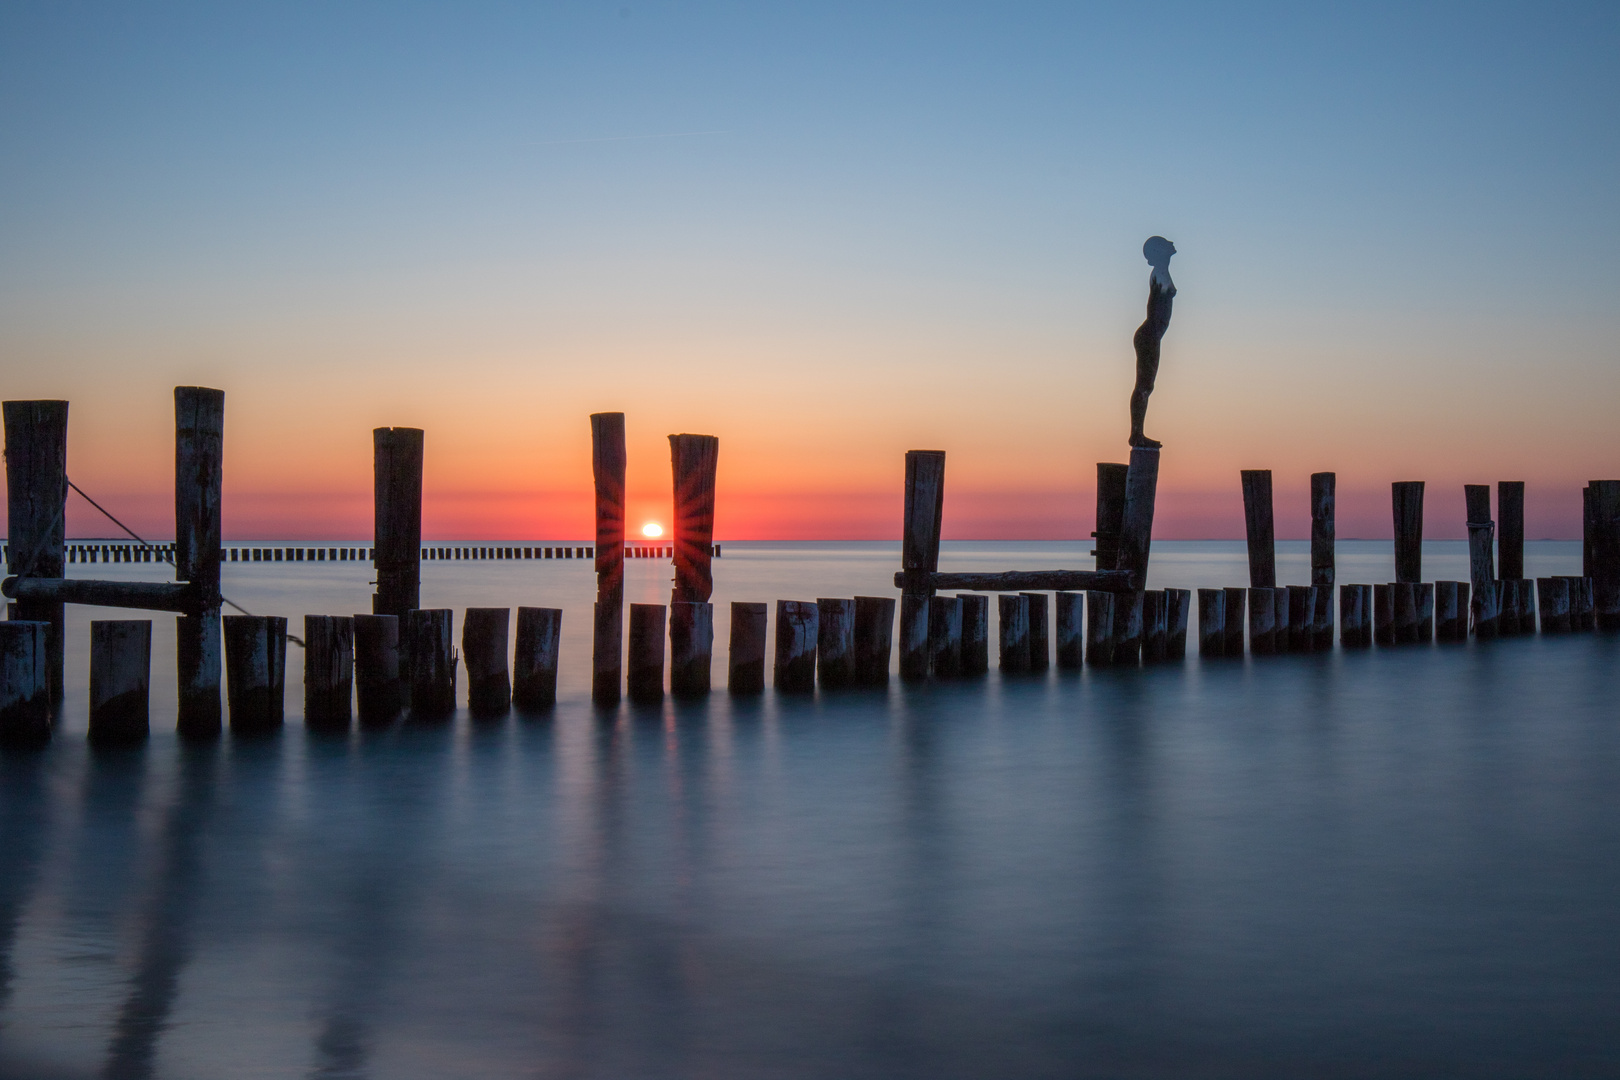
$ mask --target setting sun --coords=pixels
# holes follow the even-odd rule
[[[664,531],[661,525],[655,522],[644,524],[642,531],[644,536],[650,538],[656,538],[662,536]]]

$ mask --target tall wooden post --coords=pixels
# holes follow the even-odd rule
[[[177,579],[192,583],[198,606],[196,612],[177,618],[178,732],[184,738],[213,738],[221,732],[222,635],[220,617],[221,511],[223,447],[224,391],[199,387],[176,387],[175,563]]]
[[[1244,507],[1251,588],[1274,588],[1276,583],[1272,475],[1270,470],[1240,470]]]
[[[928,600],[934,593],[932,574],[937,570],[943,506],[944,451],[914,450],[906,453],[906,472],[902,551],[902,594],[900,636],[900,674],[904,681],[927,679],[929,662],[928,633]]]
[[[1122,523],[1120,553],[1117,568],[1131,571],[1135,576],[1134,588],[1139,591],[1145,588],[1155,504],[1160,452],[1157,448],[1132,448],[1127,479],[1126,500]]]
[[[1595,625],[1598,630],[1620,630],[1620,480],[1600,480],[1589,483],[1592,494],[1592,569]]]
[[[1422,580],[1422,549],[1424,481],[1409,481],[1392,483],[1392,504],[1396,581],[1400,583],[1415,583]]]
[[[1336,537],[1335,507],[1336,495],[1336,472],[1319,472],[1311,474],[1311,508],[1312,524],[1311,547],[1311,584],[1318,587],[1312,621],[1313,648],[1320,650],[1332,649],[1334,626],[1335,543]]]
[[[625,474],[626,470],[625,418],[622,412],[592,414],[592,459],[596,498],[595,568],[597,576],[597,595],[594,613],[592,698],[598,705],[611,706],[620,701],[622,676],[624,590],[623,586]]]
[[[375,568],[378,584],[373,601],[373,613],[394,615],[403,621],[408,611],[419,607],[421,519],[424,432],[414,428],[379,428],[374,430],[374,474]]]
[[[1525,485],[1523,481],[1499,481],[1497,487],[1497,550],[1498,574],[1501,579],[1524,579],[1524,499]]]
[[[1490,490],[1488,485],[1465,485],[1465,492],[1470,550],[1471,592],[1471,614],[1475,635],[1483,637],[1495,637],[1498,629],[1498,605],[1492,545],[1494,528],[1490,515]]]
[[[8,573],[23,578],[63,578],[65,571],[66,445],[68,401],[4,401],[5,457],[8,488]],[[64,693],[63,648],[64,602],[57,600],[19,600],[13,619],[46,623],[44,669],[49,711],[53,716],[60,707]]]
[[[1126,485],[1129,466],[1121,463],[1097,463],[1096,527],[1093,535],[1096,541],[1094,553],[1096,570],[1116,569],[1117,565],[1126,494]]]

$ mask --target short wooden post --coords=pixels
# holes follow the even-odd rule
[[[913,450],[906,453],[905,496],[902,547],[903,598],[901,608],[900,672],[902,680],[915,681],[928,676],[928,606],[925,600],[935,594],[931,576],[937,569],[943,506],[944,451]]]
[[[968,593],[960,596],[962,608],[961,624],[961,675],[972,676],[985,674],[989,668],[988,640],[989,636],[989,599],[988,595]]]
[[[651,704],[661,702],[664,695],[664,678],[666,611],[665,605],[632,603],[629,610],[629,621],[627,679],[629,700],[639,704]]]
[[[1591,577],[1571,576],[1569,582],[1571,631],[1592,631],[1595,627],[1593,604],[1593,586]]]
[[[229,719],[232,732],[238,734],[258,734],[281,728],[284,717],[286,618],[271,616],[225,616],[223,624],[229,705]]]
[[[518,607],[512,679],[512,703],[520,711],[541,711],[555,704],[560,640],[561,609],[534,607]]]
[[[358,614],[353,617],[355,626],[355,665],[357,710],[360,723],[364,726],[386,724],[398,717],[405,704],[405,687],[401,678],[400,651],[400,620],[392,615]]]
[[[1418,638],[1418,617],[1415,584],[1410,582],[1398,582],[1391,585],[1392,622],[1391,631],[1393,644],[1414,644]]]
[[[1085,611],[1085,594],[1081,592],[1061,591],[1056,593],[1055,630],[1057,668],[1064,670],[1079,669],[1083,663],[1085,635],[1084,615]]]
[[[376,591],[373,601],[373,612],[405,618],[407,612],[419,607],[420,586],[421,516],[424,434],[420,428],[378,428],[374,430],[374,506]]]
[[[1134,590],[1127,593],[1116,593],[1114,603],[1113,653],[1112,662],[1115,666],[1133,666],[1140,662],[1144,638],[1143,605],[1143,590]]]
[[[464,618],[462,642],[462,659],[468,673],[468,692],[469,714],[478,720],[505,716],[510,711],[512,691],[508,653],[508,638],[511,616],[510,608],[467,608]]]
[[[887,686],[891,659],[896,602],[893,597],[856,596],[855,601],[855,626],[854,630],[855,676],[858,684],[864,686]],[[761,659],[763,659],[763,618],[761,624]]]
[[[1096,530],[1092,533],[1095,538],[1095,567],[1100,570],[1114,569],[1118,566],[1120,539],[1123,523],[1129,466],[1121,463],[1097,463]]]
[[[453,646],[453,611],[449,609],[413,609],[406,614],[405,639],[401,666],[408,670],[410,711],[413,718],[429,720],[443,719],[454,714],[456,707],[456,658]]]
[[[1434,603],[1435,591],[1433,583],[1417,583],[1413,586],[1417,612],[1416,641],[1425,644],[1433,641],[1434,619]]]
[[[102,745],[130,744],[145,740],[149,734],[149,689],[152,622],[148,620],[91,621],[89,741]]]
[[[1499,481],[1497,487],[1497,549],[1498,576],[1503,579],[1522,579],[1524,575],[1524,505],[1525,482],[1521,481]]]
[[[1248,620],[1248,652],[1255,657],[1275,654],[1275,591],[1273,587],[1249,588],[1247,592]]]
[[[1438,641],[1451,641],[1460,640],[1466,636],[1466,609],[1459,607],[1459,583],[1454,580],[1442,580],[1434,583],[1434,604],[1435,636]],[[1459,619],[1463,631],[1459,633]]]
[[[1316,588],[1312,586],[1288,586],[1286,590],[1289,613],[1289,629],[1288,652],[1311,652],[1314,645],[1314,612]]]
[[[353,617],[306,615],[304,619],[304,715],[306,728],[327,730],[347,730],[352,720],[352,702],[354,683],[354,622]]]
[[[1131,452],[1127,483],[1126,501],[1122,524],[1120,554],[1117,568],[1130,571],[1135,575],[1135,588],[1139,590],[1146,586],[1156,495],[1156,486],[1161,452],[1156,448],[1135,447]]]
[[[625,415],[621,412],[591,414],[593,475],[595,490],[595,546],[594,567],[597,579],[597,591],[593,614],[593,652],[592,699],[598,705],[611,706],[619,702],[623,680],[623,612],[624,512],[626,461]]]
[[[1359,584],[1340,585],[1339,605],[1340,609],[1340,643],[1342,648],[1367,648],[1372,644],[1367,603],[1370,598],[1370,588]]]
[[[1422,581],[1422,553],[1424,481],[1408,481],[1392,483],[1392,509],[1394,536],[1396,582],[1403,583]]]
[[[930,621],[929,632],[931,672],[935,678],[955,678],[961,671],[962,604],[959,597],[937,595],[930,598]]]
[[[1320,472],[1311,474],[1311,507],[1312,523],[1311,546],[1312,585],[1329,587],[1324,594],[1327,598],[1327,640],[1325,644],[1318,638],[1316,648],[1330,648],[1332,631],[1332,587],[1335,583],[1335,550],[1336,528],[1335,520],[1336,474],[1332,472]]]
[[[1031,671],[1044,671],[1049,669],[1051,661],[1050,626],[1050,614],[1047,594],[1043,592],[1027,592],[1022,594],[1029,600],[1029,643]]]
[[[1028,597],[1023,595],[998,594],[999,636],[999,667],[1002,672],[1020,673],[1029,671],[1029,608]]]
[[[1495,637],[1498,631],[1498,606],[1493,546],[1494,524],[1490,518],[1490,488],[1486,485],[1465,485],[1465,492],[1470,550],[1471,594],[1471,615],[1474,635],[1481,637]]]
[[[1315,586],[1313,605],[1312,632],[1312,648],[1317,651],[1328,651],[1332,649],[1334,640],[1335,606],[1335,589],[1332,583]]]
[[[1226,630],[1225,607],[1226,593],[1224,589],[1200,588],[1198,592],[1199,618],[1199,655],[1203,658],[1222,657],[1224,652]]]
[[[55,400],[4,401],[5,461],[8,491],[8,533],[6,550],[9,574],[23,578],[64,578],[66,562],[65,522],[68,401]],[[59,600],[25,599],[17,602],[18,620],[47,624],[44,641],[45,689],[53,715],[60,707],[64,693],[64,603]]]
[[[47,660],[50,625],[42,620],[9,620],[0,622],[0,745],[13,747],[42,745],[49,741],[52,732],[49,669]]]
[[[1394,615],[1394,589],[1392,584],[1385,583],[1372,585],[1373,601],[1373,641],[1380,646],[1390,646],[1395,644]]]
[[[763,693],[767,636],[768,604],[755,602],[732,602],[728,665],[728,692],[734,695],[748,695]]]
[[[1524,634],[1534,634],[1536,627],[1536,596],[1534,579],[1528,579],[1520,578],[1519,583],[1520,604],[1519,633]]]
[[[1240,657],[1244,655],[1244,635],[1247,616],[1247,589],[1240,587],[1227,587],[1225,604],[1226,634],[1222,655],[1229,657]]]
[[[1281,654],[1289,651],[1291,639],[1291,622],[1287,587],[1273,587],[1274,617],[1274,652]]]
[[[706,603],[711,599],[713,587],[711,570],[718,444],[718,438],[711,435],[675,434],[669,436],[674,486],[673,556],[675,575],[672,603]],[[673,693],[684,693],[677,686],[676,668],[672,667],[671,688]],[[705,669],[702,693],[707,693],[709,680]],[[695,681],[685,693],[697,694]],[[672,613],[672,635],[677,622]]]
[[[1500,599],[1498,607],[1498,636],[1518,636],[1520,621],[1520,597],[1519,580],[1499,578],[1497,584]]]
[[[1569,582],[1566,578],[1544,577],[1536,579],[1539,604],[1541,633],[1567,633],[1570,629]]]
[[[681,698],[697,698],[710,694],[712,677],[713,621],[713,605],[707,602],[675,601],[669,607],[670,691],[673,696]]]
[[[1191,594],[1190,590],[1180,589],[1164,589],[1166,600],[1166,660],[1180,660],[1185,659],[1190,610]]]
[[[1240,470],[1244,506],[1251,589],[1275,587],[1275,566],[1272,474],[1270,470]]]
[[[1160,590],[1149,590],[1142,593],[1142,658],[1144,663],[1159,663],[1167,659],[1167,615],[1165,591]]]
[[[1113,663],[1114,645],[1114,615],[1116,594],[1098,591],[1087,591],[1086,598],[1087,641],[1084,661],[1093,666],[1108,666]]]
[[[773,680],[778,692],[797,693],[812,693],[815,685],[815,665],[819,631],[819,613],[815,603],[804,601],[777,600],[776,612],[775,658]],[[926,649],[926,635],[923,640]]]
[[[843,598],[818,598],[816,602],[818,611],[817,652],[817,682],[825,689],[849,687],[855,683],[855,653],[854,648],[855,600]]]

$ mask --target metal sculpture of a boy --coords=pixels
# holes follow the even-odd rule
[[[1153,391],[1160,360],[1160,344],[1171,319],[1173,299],[1177,292],[1168,270],[1170,258],[1177,252],[1174,243],[1160,236],[1152,236],[1144,243],[1143,254],[1152,267],[1146,319],[1135,333],[1133,340],[1137,358],[1136,384],[1130,399],[1131,431],[1129,443],[1132,447],[1158,448],[1161,443],[1145,436],[1143,429],[1149,396]]]

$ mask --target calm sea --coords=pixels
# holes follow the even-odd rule
[[[1620,1077],[1620,638],[1585,635],[1091,671],[865,692],[592,710],[589,689],[589,561],[424,563],[424,607],[551,605],[565,609],[560,703],[549,716],[412,726],[336,739],[307,735],[301,723],[301,652],[289,650],[288,725],[280,737],[186,748],[174,738],[173,618],[155,617],[152,741],[142,750],[92,753],[85,744],[88,620],[128,614],[73,608],[68,619],[68,702],[59,737],[44,753],[0,757],[0,1074],[9,1077],[737,1078],[1174,1077]],[[733,544],[715,565],[718,642],[725,642],[727,601],[893,593],[896,544]],[[224,592],[260,615],[368,611],[366,564],[226,564]],[[1157,543],[1150,585],[1188,587],[1247,583],[1242,543]],[[941,569],[1089,568],[1086,544],[947,544]],[[1339,543],[1339,582],[1387,582],[1394,574],[1389,543]],[[651,559],[628,563],[628,600],[667,601],[669,566]],[[1579,572],[1579,544],[1530,543],[1529,575]],[[1427,544],[1426,578],[1467,578],[1464,544]],[[1308,545],[1281,543],[1279,582],[1308,580]],[[71,573],[161,579],[164,566],[95,565]]]

